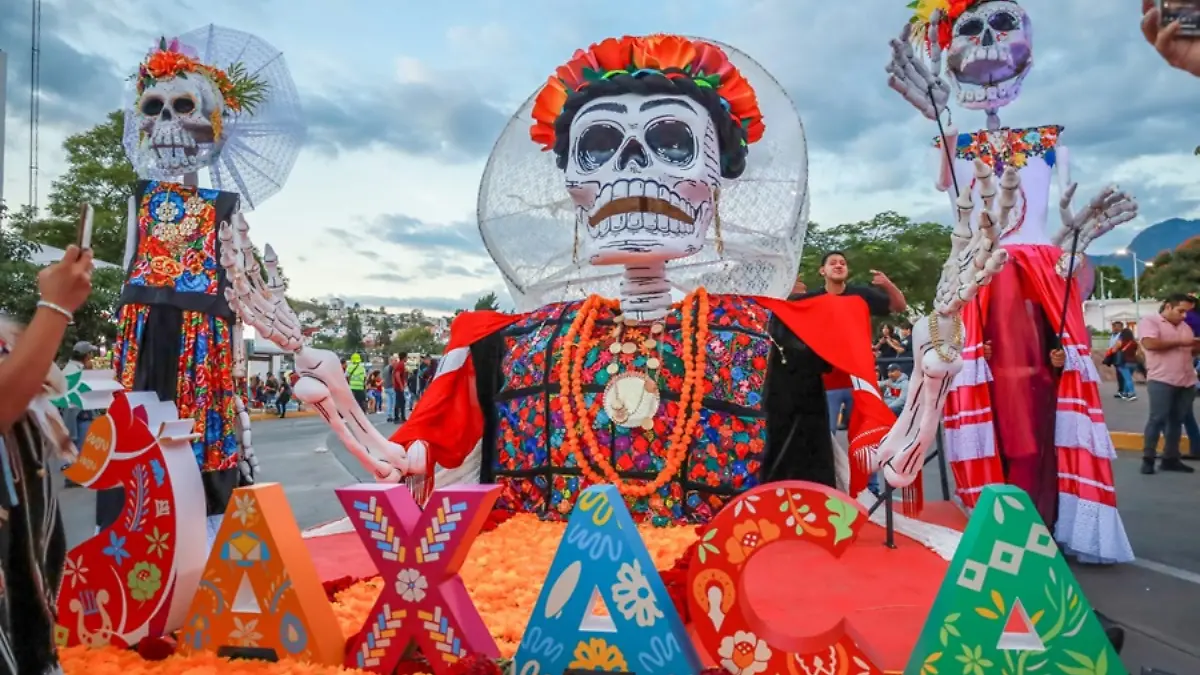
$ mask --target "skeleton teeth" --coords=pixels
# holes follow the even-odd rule
[[[669,231],[669,223],[670,219],[668,216],[659,214],[656,218],[654,224],[654,230],[658,232],[665,232]],[[664,186],[659,186],[657,193],[657,198],[666,201],[671,201],[671,195],[669,190]]]

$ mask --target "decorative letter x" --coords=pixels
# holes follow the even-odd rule
[[[382,591],[362,631],[350,643],[345,666],[385,674],[392,673],[408,647],[414,640],[436,675],[442,675],[457,661],[472,654],[499,659],[498,649],[458,574],[473,541],[480,532],[499,493],[499,485],[460,486],[435,491],[423,513],[406,486],[391,484],[366,484],[336,489],[339,498],[371,555],[384,582]]]

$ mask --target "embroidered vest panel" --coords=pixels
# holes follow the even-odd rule
[[[137,207],[137,244],[119,304],[170,305],[184,310],[198,311],[231,319],[234,315],[224,296],[225,275],[220,263],[219,226],[235,214],[239,198],[237,194],[160,181],[140,181],[135,196]]]
[[[758,484],[767,447],[766,383],[772,343],[767,332],[771,313],[745,297],[711,295],[710,300],[702,409],[679,473],[653,495],[627,500],[635,518],[662,525],[678,522],[707,522],[731,497]],[[538,514],[549,519],[565,519],[573,508],[575,496],[588,485],[575,454],[567,449],[560,375],[562,345],[581,303],[545,306],[503,333],[502,385],[495,399],[497,427],[493,472],[503,491],[497,507]],[[611,348],[617,339],[611,313],[605,308],[599,313],[583,363],[582,387],[598,450],[626,481],[652,482],[666,466],[669,442],[679,410],[679,393],[685,378],[680,311],[674,310],[666,319],[663,334],[652,335],[648,325],[623,328],[621,341],[640,343],[654,338],[654,349],[627,355]],[[613,423],[602,404],[603,392],[610,379],[624,372],[653,373],[661,396],[652,428],[627,428]],[[661,363],[656,372],[646,367],[653,357]],[[580,451],[591,458],[590,448],[581,438]],[[603,475],[591,460],[593,473]],[[615,375],[608,367],[617,362]]]

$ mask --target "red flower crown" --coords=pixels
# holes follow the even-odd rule
[[[906,6],[914,11],[914,15],[910,21],[913,27],[911,33],[913,43],[923,45],[927,50],[931,50],[930,27],[934,13],[940,13],[940,18],[936,26],[939,47],[944,50],[950,46],[953,36],[953,25],[962,14],[982,0],[914,0]]]
[[[187,53],[176,38],[169,42],[162,37],[156,49],[152,50],[140,65],[136,79],[136,88],[139,95],[148,87],[154,85],[158,80],[176,77],[186,77],[191,74],[207,77],[217,88],[223,100],[225,107],[235,112],[252,112],[255,107],[263,102],[266,86],[264,82],[248,74],[242,64],[236,63],[224,70],[204,64],[192,55]]]
[[[747,144],[761,140],[765,127],[754,90],[721,49],[712,44],[675,35],[659,35],[641,37],[609,38],[584,50],[577,50],[571,60],[557,69],[537,96],[532,115],[535,121],[531,128],[531,138],[548,151],[555,146],[555,124],[570,93],[579,92],[594,82],[620,75],[640,76],[654,73],[671,79],[687,77],[697,86],[715,90],[732,119],[745,130]]]

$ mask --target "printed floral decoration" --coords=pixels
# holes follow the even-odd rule
[[[576,647],[574,653],[574,660],[568,665],[572,669],[591,671],[628,672],[627,664],[624,656],[615,645],[609,645],[603,638],[592,638],[589,640],[580,642]]]
[[[547,151],[555,146],[555,124],[570,94],[582,90],[592,83],[619,75],[641,76],[651,74],[674,78],[690,78],[698,87],[716,89],[731,116],[746,132],[746,143],[754,143],[761,139],[765,128],[754,90],[721,49],[715,45],[675,35],[658,35],[643,37],[609,38],[584,50],[577,50],[572,59],[557,69],[537,96],[532,115],[535,120],[530,137]]]
[[[718,650],[718,655],[721,661],[721,665],[732,675],[756,675],[766,670],[772,651],[764,640],[758,638],[753,632],[737,631],[734,635],[724,637]]]
[[[425,597],[428,586],[427,580],[418,570],[411,568],[406,568],[399,572],[395,586],[396,592],[400,594],[403,600],[410,602],[419,602]]]
[[[641,569],[639,561],[635,560],[632,564],[624,563],[618,570],[618,583],[613,586],[613,600],[619,612],[628,620],[635,620],[639,627],[652,627],[658,619],[663,618],[664,614],[659,609],[649,583]]]
[[[757,548],[780,537],[781,530],[777,525],[766,519],[752,520],[748,519],[738,523],[733,529],[733,536],[726,540],[725,548],[731,563],[737,565],[744,563]]]
[[[147,562],[138,562],[128,574],[127,579],[131,597],[140,602],[146,602],[155,596],[162,586],[162,573],[158,566]]]
[[[480,536],[472,547],[472,554],[461,570],[461,576],[505,659],[515,654],[565,530],[565,523],[542,522],[532,515],[501,513],[489,521],[497,525]],[[181,675],[194,672],[219,672],[223,675],[358,675],[360,671],[315,665],[287,659],[274,663],[222,659],[210,652],[174,656],[162,661],[146,662],[134,651],[113,648],[93,649],[74,647],[60,651],[65,673],[119,673],[123,675]],[[361,629],[385,582],[378,577],[342,585],[342,590],[332,593],[333,607],[344,635],[350,638]],[[697,539],[696,527],[658,527],[646,524],[637,526],[656,566],[669,577]],[[626,656],[607,645],[584,643],[574,658],[612,670],[626,670]],[[252,618],[237,626],[229,642],[262,639]],[[470,657],[456,675],[498,675],[497,671]],[[522,551],[520,571],[498,566],[495,561],[509,561],[517,548]],[[404,663],[397,672],[412,675],[431,672],[417,663]],[[404,578],[404,583],[420,587],[416,578]]]

